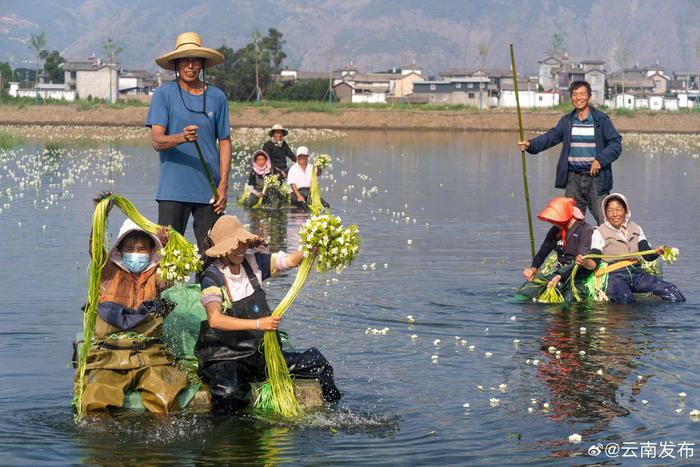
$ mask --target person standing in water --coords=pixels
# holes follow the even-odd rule
[[[545,133],[531,140],[522,141],[518,143],[520,151],[526,151],[534,155],[562,142],[562,148],[557,165],[555,187],[565,189],[565,196],[574,199],[578,207],[584,215],[588,207],[599,226],[604,220],[600,207],[602,199],[612,191],[613,184],[612,165],[620,156],[622,150],[621,135],[617,132],[608,115],[588,105],[592,95],[590,83],[584,81],[574,81],[570,87],[570,95],[574,110],[562,117],[557,125]]]
[[[270,140],[265,143],[262,148],[270,157],[275,173],[281,177],[286,178],[288,173],[287,158],[294,162],[297,160],[294,153],[288,144],[284,139],[289,131],[280,124],[275,124],[269,131]]]
[[[203,81],[204,69],[222,63],[224,58],[220,52],[203,46],[199,35],[193,32],[187,32],[177,36],[176,49],[156,59],[156,63],[162,68],[176,71],[176,80],[162,84],[155,91],[145,124],[151,128],[151,140],[153,148],[160,153],[160,176],[156,199],[158,203],[158,224],[171,226],[183,235],[191,214],[194,232],[199,246],[219,216],[223,214],[227,204],[227,192],[232,153],[228,105],[227,98],[221,90]],[[207,174],[199,158],[194,142],[199,143],[214,184],[218,199],[212,203],[213,194]]]

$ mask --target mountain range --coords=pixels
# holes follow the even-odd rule
[[[215,48],[223,44],[236,49],[249,41],[256,28],[264,34],[272,26],[284,34],[287,67],[321,72],[352,64],[362,71],[378,71],[395,67],[416,65],[432,75],[449,68],[509,68],[508,43],[515,45],[519,70],[536,74],[538,63],[551,47],[554,33],[563,37],[567,51],[572,58],[605,60],[608,72],[621,68],[615,52],[624,47],[628,52],[628,65],[658,63],[670,70],[698,71],[700,56],[700,0],[527,0],[517,1],[495,0],[261,0],[251,1],[235,0],[1,0],[0,8],[0,61],[9,61],[13,67],[36,67],[34,53],[28,46],[29,35],[45,32],[48,50],[57,49],[68,60],[84,59],[91,55],[104,56],[103,43],[109,37],[124,49],[118,58],[124,68],[156,70],[154,57],[173,49],[178,32],[199,31],[205,44]]]

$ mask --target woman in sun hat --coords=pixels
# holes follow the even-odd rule
[[[576,202],[573,198],[561,197],[554,197],[537,217],[541,220],[554,225],[548,232],[538,252],[533,259],[531,267],[523,269],[523,274],[527,281],[520,289],[518,293],[529,298],[536,298],[545,290],[548,285],[556,286],[565,291],[566,296],[570,295],[570,288],[567,283],[578,256],[586,255],[590,253],[593,228],[585,222],[583,213],[576,207]],[[576,276],[576,285],[579,290],[583,289],[585,280],[597,267],[599,260],[581,259],[581,266]],[[538,271],[552,250],[557,253],[557,263],[554,271],[545,275]]]
[[[270,140],[265,143],[262,148],[270,157],[276,173],[282,177],[285,178],[289,169],[287,166],[287,158],[296,163],[296,156],[288,144],[284,139],[288,134],[288,130],[281,124],[274,124],[268,132]]]
[[[203,78],[205,69],[223,62],[224,58],[220,52],[203,46],[200,36],[193,32],[184,32],[177,37],[175,49],[157,58],[156,62],[161,68],[176,71],[176,80],[165,83],[155,90],[145,124],[151,128],[151,139],[153,148],[160,153],[160,175],[156,198],[158,205],[158,224],[171,226],[183,235],[191,214],[195,236],[199,245],[218,217],[223,214],[227,201],[227,191],[231,160],[230,124],[227,98],[221,90],[205,82]],[[199,143],[219,199],[215,203],[209,178],[194,145],[195,140]]]
[[[242,409],[250,404],[251,382],[266,380],[263,341],[264,331],[278,331],[281,317],[273,317],[261,283],[279,273],[298,266],[304,257],[301,250],[290,253],[280,252],[273,254],[252,250],[265,244],[264,239],[248,231],[235,216],[225,215],[218,219],[207,239],[208,247],[204,253],[215,261],[202,274],[200,300],[206,310],[207,320],[202,322],[195,353],[199,361],[199,375],[210,388],[213,411],[226,413]],[[340,394],[333,381],[333,369],[323,355],[315,348],[311,348],[302,353],[282,351],[290,372],[297,378],[313,378],[320,382],[325,401],[331,402],[340,399]]]

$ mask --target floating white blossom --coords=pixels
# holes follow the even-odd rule
[[[515,344],[519,344],[521,342],[520,340],[516,338],[515,340],[514,338],[512,342]]]
[[[499,390],[503,391],[501,392],[506,392],[508,388],[508,385],[504,383],[499,385]]]
[[[647,405],[648,404],[648,400],[643,400],[641,401],[643,405]]]
[[[600,370],[597,370],[596,374],[600,376],[604,375],[603,374],[603,373],[602,369],[598,369]]]
[[[463,406],[463,408],[467,408],[466,409],[470,408],[470,404],[468,403],[464,403]]]
[[[579,353],[579,355],[583,356],[587,354],[586,353],[584,350],[581,350]]]
[[[582,438],[581,435],[575,433],[571,435],[570,435],[568,439],[569,439],[569,442],[573,444],[577,444],[581,442]]]
[[[490,398],[489,402],[492,407],[495,407],[499,405],[500,401],[498,398]]]
[[[415,322],[415,321],[412,315],[407,315],[406,318],[409,324],[411,324]]]
[[[468,349],[470,350],[468,351],[475,351],[475,347],[474,345],[470,345]]]
[[[436,339],[433,341],[433,345],[435,346],[439,346],[439,345],[441,341],[440,339]]]
[[[580,333],[586,333],[586,328],[584,327],[580,327]]]
[[[486,358],[490,358],[493,355],[492,352],[485,352],[485,356]]]
[[[685,399],[687,395],[685,392],[681,392],[679,393],[678,394],[679,398],[681,399]]]
[[[551,346],[548,349],[549,353],[555,353],[557,349],[555,348],[557,347]]]
[[[418,336],[414,334],[409,337],[413,340],[416,340]]]

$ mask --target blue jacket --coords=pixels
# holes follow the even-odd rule
[[[608,115],[590,106],[590,111],[594,121],[596,148],[596,159],[601,164],[601,169],[596,179],[596,183],[598,195],[608,194],[613,187],[612,163],[619,158],[622,150],[621,141],[622,137],[615,129]],[[536,154],[558,144],[563,142],[562,150],[557,165],[555,187],[564,189],[567,185],[568,179],[568,157],[571,145],[571,130],[576,114],[575,110],[563,116],[555,127],[543,134],[531,140],[527,152]]]

